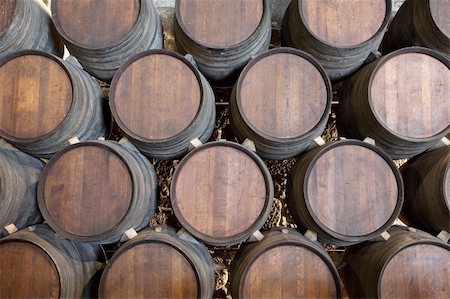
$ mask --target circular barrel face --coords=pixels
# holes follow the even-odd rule
[[[71,0],[61,0],[52,2],[53,19],[59,32],[64,38],[70,42],[84,47],[93,49],[111,46],[122,40],[133,28],[138,18],[141,9],[140,0],[79,0],[75,1]]]
[[[72,147],[53,158],[44,170],[39,192],[40,200],[40,207],[49,225],[54,226],[75,237],[91,237],[100,235],[114,228],[125,216],[131,204],[133,191],[132,186],[132,178],[127,166],[120,156],[105,146],[91,144]]]
[[[381,275],[379,285],[380,298],[450,298],[450,249],[430,244],[416,244],[403,249],[390,259]]]
[[[146,243],[141,243],[128,249],[116,257],[104,272],[100,289],[103,298],[194,298],[198,298],[199,294],[197,277],[195,270],[185,255],[166,243],[150,242]]]
[[[12,21],[13,21],[15,15],[16,5],[16,1],[18,0],[2,0],[4,1],[0,1],[0,17],[1,15],[0,22],[0,38],[1,38],[3,34],[7,31],[10,26]]]
[[[194,235],[208,243],[228,242],[232,242],[246,235],[248,236],[260,227],[252,229],[258,221],[266,207],[269,195],[268,188],[268,179],[262,171],[263,166],[248,153],[232,143],[210,143],[192,152],[182,160],[174,176],[171,187],[172,203],[176,216],[186,229]]]
[[[297,0],[299,3],[300,14],[306,27],[308,28],[310,32],[322,41],[328,44],[339,47],[349,47],[361,44],[371,39],[380,29],[384,22],[387,15],[387,11],[386,0],[353,0],[349,1],[345,0]]]
[[[194,71],[192,67],[179,57],[168,53],[162,53],[157,51],[151,54],[145,54],[135,59],[120,70],[112,84],[111,103],[114,118],[122,129],[129,135],[137,139],[152,140],[162,140],[172,138],[187,129],[194,120],[200,108],[202,97],[202,89],[200,85],[200,79]]]
[[[450,38],[450,21],[449,17],[450,13],[450,1],[448,0],[429,0],[429,4],[432,18],[433,18],[434,22],[441,32],[448,38]]]
[[[444,197],[446,201],[447,205],[447,208],[450,212],[450,163],[448,162],[447,167],[444,176],[443,186],[444,192]],[[450,160],[446,160],[448,161]]]
[[[264,252],[251,263],[241,280],[240,289],[241,298],[337,298],[337,289],[335,280],[332,273],[326,263],[315,253],[303,247],[291,245],[283,245],[274,247]]]
[[[407,138],[429,138],[449,128],[450,124],[450,70],[444,63],[429,55],[422,53],[406,52],[400,53],[391,56],[381,63],[372,75],[372,80],[369,92],[371,109],[381,124],[397,135]]]
[[[239,44],[251,36],[257,29],[262,18],[264,9],[264,0],[259,0],[177,0],[177,21],[183,30],[185,34],[198,43],[203,45],[215,47],[228,47]]]
[[[358,237],[368,235],[383,227],[392,217],[396,210],[399,198],[399,182],[390,164],[374,150],[361,145],[340,143],[342,144],[330,148],[319,155],[309,169],[309,174],[305,179],[307,199],[306,204],[311,214],[323,228],[344,237]]]
[[[283,50],[270,52],[255,59],[243,72],[239,80],[237,100],[240,113],[247,124],[257,133],[274,138],[287,139],[301,136],[312,130],[321,120],[327,112],[328,102],[328,93],[326,81],[315,65],[296,51]]]
[[[0,293],[2,298],[60,298],[60,281],[58,271],[54,263],[47,253],[39,247],[31,243],[20,241],[15,242],[5,242],[0,245]]]
[[[69,112],[72,102],[72,85],[70,77],[59,61],[47,55],[25,53],[11,56],[0,65],[0,134],[7,138],[20,139],[33,139],[45,136],[57,128],[63,121]]]

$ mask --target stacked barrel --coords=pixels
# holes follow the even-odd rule
[[[231,296],[238,298],[327,298],[353,297],[420,298],[446,298],[450,297],[450,157],[450,123],[449,0],[406,1],[391,21],[392,0],[291,0],[281,24],[281,46],[273,46],[271,0],[176,0],[168,21],[152,0],[52,0],[49,9],[39,0],[8,0],[0,3],[0,297],[121,298],[207,298]],[[278,205],[284,206],[288,217],[274,225],[271,221]],[[219,272],[230,274],[228,287],[214,280]],[[166,185],[160,165],[173,165]],[[218,252],[232,252],[220,270]],[[331,137],[324,131],[337,120],[337,135]],[[154,212],[170,210],[170,220],[157,218]],[[282,179],[273,172],[273,166],[284,167]],[[163,43],[174,34],[175,48]],[[407,160],[399,170],[394,159]],[[163,192],[170,194],[163,203]]]

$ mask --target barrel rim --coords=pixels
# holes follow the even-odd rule
[[[135,21],[131,29],[118,40],[111,43],[105,46],[101,46],[95,47],[84,45],[74,40],[67,35],[62,28],[60,24],[59,19],[57,15],[56,2],[58,1],[51,1],[51,16],[54,25],[58,33],[64,40],[72,45],[82,49],[93,50],[100,50],[112,48],[116,47],[122,43],[133,30],[137,24],[143,16],[143,12],[142,5],[151,2],[150,4],[153,5],[152,1],[144,0],[139,0],[140,5],[139,10],[138,16]]]
[[[385,130],[394,136],[401,138],[403,140],[411,142],[419,142],[423,143],[437,141],[441,137],[447,134],[450,130],[450,122],[444,130],[432,136],[424,137],[420,138],[416,137],[405,136],[394,131],[387,126],[384,121],[381,120],[379,116],[375,111],[373,106],[372,95],[372,87],[374,78],[380,69],[392,58],[405,54],[411,53],[422,54],[427,55],[437,60],[442,63],[450,69],[450,62],[444,55],[439,52],[435,50],[423,47],[418,47],[415,46],[411,47],[407,47],[399,49],[388,54],[380,58],[379,62],[372,71],[370,75],[369,80],[367,91],[368,102],[369,108],[372,114],[379,125]]]
[[[258,25],[251,35],[239,43],[227,46],[217,46],[209,44],[204,43],[200,41],[193,37],[191,33],[186,27],[183,22],[181,22],[182,18],[180,16],[181,12],[180,11],[180,4],[179,4],[181,0],[176,0],[175,5],[175,21],[180,28],[183,34],[187,36],[191,41],[200,46],[208,49],[215,50],[227,50],[237,48],[239,48],[244,45],[247,45],[249,41],[253,38],[256,32],[262,28],[265,18],[270,14],[270,10],[268,4],[268,0],[263,0],[263,12],[260,21]]]
[[[131,208],[135,203],[135,190],[131,187],[131,196],[130,205],[124,215],[111,229],[96,235],[84,236],[76,235],[68,232],[63,229],[53,220],[48,211],[44,196],[44,189],[48,173],[53,166],[59,159],[62,156],[68,152],[77,148],[91,146],[98,147],[114,153],[117,158],[119,158],[128,171],[132,185],[136,182],[130,166],[124,158],[122,154],[112,147],[110,141],[100,141],[92,140],[78,143],[68,146],[54,155],[53,155],[44,168],[39,176],[37,187],[37,202],[41,213],[43,217],[48,224],[55,232],[72,240],[87,242],[96,242],[99,240],[103,240],[105,237],[110,236],[116,231],[117,227],[125,221],[129,216],[129,212]]]
[[[274,48],[264,52],[253,59],[246,65],[240,74],[236,84],[236,103],[240,116],[246,125],[254,132],[258,135],[267,140],[283,143],[284,142],[294,142],[317,131],[321,125],[327,120],[331,111],[332,93],[332,89],[331,82],[323,67],[321,65],[312,55],[304,51],[290,47],[281,47],[277,48]],[[274,54],[292,54],[304,59],[311,63],[319,72],[323,79],[326,88],[327,96],[326,100],[327,102],[320,120],[315,124],[313,128],[308,131],[296,136],[288,138],[283,138],[272,136],[262,132],[251,123],[243,112],[241,101],[241,92],[243,81],[252,67],[260,61]]]
[[[0,128],[0,137],[2,137],[13,142],[21,143],[22,142],[32,142],[39,141],[57,133],[58,130],[63,123],[67,121],[67,120],[73,112],[74,102],[74,96],[75,92],[74,85],[74,81],[71,73],[65,64],[64,60],[52,54],[39,50],[25,49],[27,50],[22,50],[8,54],[5,56],[0,58],[0,68],[2,68],[4,64],[16,58],[24,56],[42,56],[52,60],[60,66],[66,73],[71,85],[71,89],[72,97],[70,106],[64,118],[60,123],[56,125],[54,129],[47,133],[43,135],[32,138],[20,138],[12,136],[6,133]]]
[[[261,158],[255,153],[249,149],[238,143],[229,141],[213,141],[204,144],[194,149],[185,156],[180,162],[173,175],[172,181],[170,185],[170,197],[172,208],[176,217],[182,226],[193,236],[207,244],[215,246],[226,246],[238,244],[248,239],[252,234],[254,232],[262,227],[267,219],[272,208],[274,194],[272,178],[268,169]],[[266,199],[260,214],[252,225],[246,230],[229,237],[213,237],[202,233],[197,230],[186,220],[178,207],[175,188],[180,171],[191,157],[197,153],[205,149],[216,146],[231,147],[236,149],[242,152],[251,158],[259,168],[266,184]]]
[[[253,246],[250,251],[243,252],[244,256],[240,255],[240,265],[244,264],[245,266],[240,272],[238,290],[239,297],[243,297],[243,285],[250,268],[254,263],[259,258],[265,253],[274,248],[286,246],[292,246],[304,248],[309,251],[312,252],[324,262],[332,275],[335,285],[337,298],[341,298],[342,294],[341,285],[339,275],[335,265],[331,260],[327,253],[323,248],[323,252],[317,245],[300,235],[300,236],[294,234],[290,232],[288,232],[289,239],[281,238],[284,234],[281,230],[275,229],[271,229],[264,234],[265,238],[260,241]],[[271,235],[272,232],[277,234]],[[254,244],[250,244],[251,247]]]
[[[191,253],[192,249],[185,245],[182,240],[178,239],[170,233],[158,232],[146,228],[145,232],[146,232],[145,236],[138,235],[138,237],[127,242],[116,251],[108,262],[102,273],[98,289],[99,298],[104,298],[105,288],[104,290],[105,281],[112,266],[117,259],[128,251],[139,245],[150,244],[154,243],[159,244],[163,244],[172,248],[181,254],[191,266],[197,281],[198,296],[201,297],[202,291],[198,265],[194,264],[193,257],[194,253]]]
[[[4,36],[9,30],[10,26],[13,21],[17,16],[17,0],[15,0],[14,3],[14,12],[11,17],[7,22],[4,27],[2,31],[0,27],[0,41]]]
[[[312,37],[320,42],[325,45],[333,48],[346,49],[352,49],[361,47],[369,43],[374,39],[383,33],[387,26],[390,20],[391,13],[392,7],[392,0],[385,0],[386,6],[385,16],[383,21],[377,31],[367,40],[361,43],[349,46],[340,46],[334,45],[324,40],[319,37],[309,28],[308,24],[305,20],[303,11],[298,3],[298,13],[307,31]],[[291,0],[294,1],[301,2],[304,0]]]
[[[122,65],[115,74],[110,86],[109,97],[109,106],[114,120],[123,132],[135,140],[145,143],[162,143],[171,141],[187,133],[198,118],[205,101],[205,88],[202,81],[200,72],[189,60],[177,53],[166,49],[152,49],[150,50],[143,51],[133,56]],[[149,56],[158,54],[173,57],[179,60],[189,67],[197,79],[200,90],[200,99],[198,109],[194,117],[187,127],[174,136],[162,139],[149,139],[138,135],[132,131],[124,124],[120,118],[116,108],[115,99],[116,88],[122,74],[131,64],[140,59]]]
[[[404,185],[402,177],[398,169],[386,152],[382,149],[378,147],[359,140],[351,139],[344,140],[332,141],[320,148],[308,164],[303,181],[303,193],[305,205],[308,213],[318,227],[332,237],[345,242],[360,242],[372,239],[388,229],[399,215],[400,214],[404,199]],[[358,236],[349,236],[334,231],[326,226],[315,214],[310,205],[308,194],[308,181],[310,177],[312,169],[320,158],[327,152],[337,147],[344,146],[347,145],[354,145],[364,147],[372,151],[373,151],[381,157],[391,169],[396,179],[397,189],[397,199],[395,207],[393,210],[391,215],[385,223],[376,230],[367,234]]]

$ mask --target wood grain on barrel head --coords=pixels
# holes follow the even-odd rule
[[[202,45],[209,45],[215,47],[226,47],[236,45],[250,37],[256,30],[263,16],[264,5],[264,0],[178,0],[177,5],[177,21],[184,30],[186,34]]]
[[[304,58],[290,53],[276,53],[265,57],[253,64],[244,75],[238,99],[240,101],[241,113],[256,130],[275,138],[289,138],[298,137],[308,132],[316,126],[324,115],[328,98],[326,84],[321,74],[313,64]]]
[[[380,286],[380,298],[450,298],[450,250],[430,244],[417,244],[402,250],[398,253],[389,261],[382,274]]]
[[[70,41],[88,48],[98,48],[111,46],[126,36],[132,29],[138,18],[140,9],[140,0],[79,0],[75,1],[71,0],[57,0],[53,6],[53,17],[63,36]]]
[[[0,2],[0,37],[6,32],[14,18],[16,6],[16,0],[3,0],[1,1]]]
[[[58,271],[55,265],[49,256],[42,249],[37,246],[27,242],[8,242],[0,245],[0,297],[5,298],[59,298],[60,294],[60,284]]]
[[[346,47],[360,44],[368,40],[375,35],[382,25],[386,15],[386,0],[302,0],[300,8],[304,23],[311,33],[327,43],[336,46],[341,46]]]
[[[24,55],[13,58],[0,66],[0,130],[12,137],[27,139],[40,137],[51,132],[64,120],[71,106],[72,100],[72,88],[71,81],[68,75],[61,65],[51,58],[45,56],[33,55]]]
[[[191,68],[179,58],[164,54],[149,54],[134,61],[123,70],[114,84],[112,98],[113,111],[119,124],[125,132],[150,140],[159,140],[173,137],[185,130],[195,118],[200,106],[201,98],[201,87],[195,74]]]
[[[120,255],[114,260],[105,276],[103,286],[100,291],[104,294],[104,298],[198,298],[198,283],[196,275],[189,261],[176,249],[166,244],[153,242],[140,244],[131,248]]]
[[[252,263],[244,277],[241,292],[243,298],[326,298],[336,298],[337,294],[335,281],[331,271],[324,261],[316,254],[309,250],[302,247],[288,245],[290,246],[277,246],[265,252]]]
[[[183,219],[198,232],[213,238],[222,238],[231,237],[243,233],[253,225],[260,215],[264,207],[266,199],[266,183],[261,170],[256,162],[244,152],[234,147],[219,145],[204,148],[184,160],[173,183],[174,187],[173,202],[178,208]]]
[[[381,123],[395,133],[408,138],[424,138],[431,137],[441,132],[450,126],[450,70],[445,64],[427,54],[417,53],[404,53],[394,56],[384,62],[374,74],[370,92],[372,110]]]
[[[78,236],[95,236],[106,232],[114,227],[125,215],[130,205],[132,197],[132,184],[130,174],[124,162],[114,153],[105,148],[98,146],[89,145],[76,147],[66,152],[51,164],[44,179],[44,201],[50,217],[55,224],[68,233]]]
[[[395,210],[398,197],[398,187],[396,178],[388,163],[374,151],[365,147],[356,145],[343,145],[332,148],[326,152],[316,161],[306,182],[307,186],[307,201],[313,213],[325,227],[344,236],[360,236],[372,233],[383,226],[389,219]]]
[[[447,203],[447,206],[450,212],[450,163],[448,164],[447,165],[447,169],[444,176],[444,196]]]
[[[436,25],[440,30],[443,34],[445,34],[449,39],[450,37],[450,0],[429,0],[430,9],[432,17]]]

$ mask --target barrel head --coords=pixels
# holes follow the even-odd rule
[[[3,0],[5,1],[0,1],[0,16],[1,14],[0,23],[0,38],[1,38],[3,34],[7,31],[11,24],[13,20],[15,15],[16,5],[17,0]]]
[[[435,24],[444,35],[449,39],[450,39],[450,1],[448,0],[429,0],[429,4],[432,18],[433,18]]]

